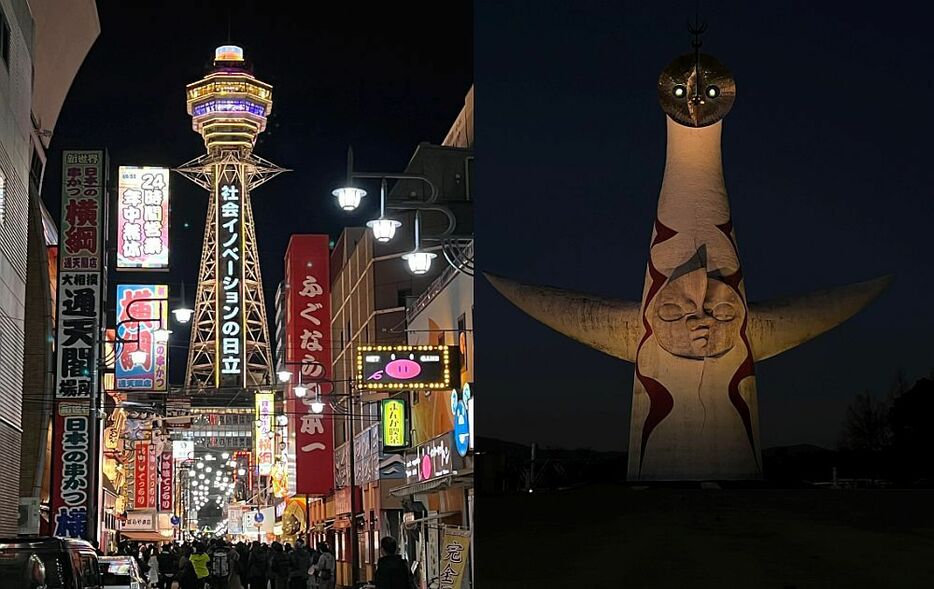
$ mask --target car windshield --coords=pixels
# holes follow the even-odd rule
[[[132,580],[132,565],[127,561],[112,561],[108,562],[106,559],[102,559],[100,563],[102,578],[104,585],[129,585]]]
[[[35,549],[24,546],[8,546],[0,549],[0,577],[3,581],[3,587],[13,589],[36,589],[43,586],[37,569],[44,568],[44,585],[49,589],[72,589],[73,585],[69,573],[69,569],[65,566],[67,555],[54,549]]]

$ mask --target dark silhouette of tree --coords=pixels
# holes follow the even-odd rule
[[[891,429],[889,425],[889,402],[878,398],[867,391],[857,395],[847,409],[840,442],[840,449],[859,452],[880,453],[891,444]]]
[[[890,415],[894,461],[899,482],[911,485],[921,484],[928,486],[934,483],[934,466],[931,461],[934,454],[934,390],[934,378],[921,378],[910,388],[893,400]]]

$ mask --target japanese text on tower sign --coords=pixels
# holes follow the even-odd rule
[[[220,375],[241,375],[242,336],[241,329],[241,287],[240,283],[241,267],[241,253],[240,249],[242,225],[241,224],[242,196],[240,186],[230,183],[221,185],[220,192],[218,238],[219,250],[218,263],[221,288],[219,298],[221,329]]]

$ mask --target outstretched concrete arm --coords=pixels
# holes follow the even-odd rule
[[[635,361],[638,338],[641,331],[639,302],[610,299],[550,287],[527,285],[485,272],[486,279],[507,299],[530,316],[558,332],[584,344],[617,358],[631,362]]]
[[[806,295],[769,302],[749,304],[749,321],[747,333],[755,360],[759,361],[772,357],[809,340],[835,327],[859,312],[884,291],[893,282],[893,276],[888,275],[876,279],[836,288],[818,291]]]

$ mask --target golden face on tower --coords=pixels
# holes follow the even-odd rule
[[[713,57],[700,53],[683,55],[677,58],[664,69],[658,80],[658,92],[660,104],[667,115],[680,124],[691,127],[704,127],[715,123],[724,118],[731,108],[735,98],[735,81],[727,68]]]

